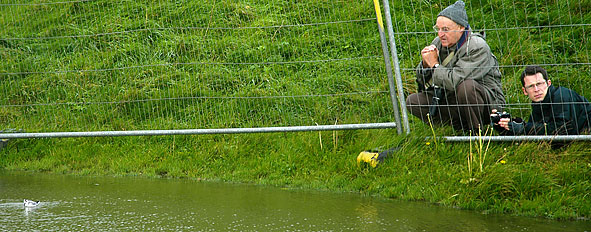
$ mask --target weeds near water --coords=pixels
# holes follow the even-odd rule
[[[333,145],[333,149],[335,152],[338,146],[338,131],[334,130],[332,132]],[[319,145],[320,143],[320,150],[323,150],[323,146],[322,135],[321,131],[318,131]],[[338,120],[335,120],[335,125],[337,125]],[[314,123],[318,126],[320,125],[318,123]]]
[[[476,136],[473,143],[472,136],[472,131],[470,131],[470,148],[467,159],[468,163],[468,168],[469,176],[472,176],[473,166],[471,165],[475,162],[475,158],[478,164],[480,173],[484,173],[484,164],[489,148],[491,138],[490,137],[492,134],[492,130],[489,130],[489,126],[482,135],[482,129],[479,128],[477,138]],[[488,140],[485,138],[488,137]],[[474,150],[473,148],[474,145]],[[490,131],[490,135],[489,132]]]
[[[323,150],[322,136],[321,131],[318,131],[319,141],[320,146],[320,150]],[[318,126],[320,125],[318,123],[314,123]]]
[[[430,117],[430,115],[431,114],[427,113],[427,117],[429,124],[433,137],[433,142],[435,145],[435,149],[436,151],[438,147],[436,134],[433,126],[432,121]]]
[[[333,147],[334,151],[336,151],[338,146],[338,131],[334,130],[333,131]],[[335,125],[337,125],[337,121],[339,120],[335,119]]]

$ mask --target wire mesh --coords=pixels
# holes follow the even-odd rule
[[[157,130],[201,128],[231,128],[349,124],[392,122],[393,118],[378,31],[372,1],[246,1],[231,0],[177,1],[118,1],[96,0],[56,1],[0,1],[0,51],[2,58],[0,65],[0,123],[1,127],[23,129],[28,132]]]

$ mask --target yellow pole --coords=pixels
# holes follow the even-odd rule
[[[379,4],[379,0],[373,0],[378,24],[378,28],[380,36],[383,53],[386,71],[387,71],[389,87],[390,91],[390,95],[392,102],[396,124],[396,127],[398,134],[402,134],[402,125],[401,123],[398,102],[395,92],[396,92],[396,88],[395,88],[391,65],[388,45],[387,40],[384,29],[380,6]]]
[[[384,30],[383,21],[380,8],[379,1],[377,0],[373,0],[374,4],[374,8],[375,8],[377,20],[381,30]]]

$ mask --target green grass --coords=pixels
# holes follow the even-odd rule
[[[309,24],[375,18],[372,1],[179,1],[171,2],[98,0],[86,2],[11,6],[0,6],[0,119],[1,128],[21,128],[29,132],[247,127],[386,122],[394,121],[380,44],[375,21],[284,27],[269,26]],[[589,197],[591,169],[589,142],[576,142],[554,151],[548,143],[491,143],[481,171],[476,162],[467,167],[471,144],[424,140],[433,134],[430,127],[411,117],[412,134],[400,137],[394,130],[374,130],[226,135],[37,139],[12,140],[0,153],[0,168],[81,175],[143,176],[247,183],[365,194],[431,203],[486,212],[562,219],[591,218],[591,201]],[[591,21],[591,3],[587,1],[521,1],[493,0],[486,2],[469,0],[467,4],[471,25],[477,30],[486,29],[488,43],[502,66],[504,89],[509,103],[527,103],[518,80],[523,64],[561,64],[547,66],[553,83],[569,87],[590,99],[589,43],[587,22]],[[413,1],[392,1],[392,12],[405,93],[415,92],[414,69],[420,58],[418,51],[432,40],[436,33],[429,33],[437,13],[451,2]],[[362,150],[394,147],[402,148],[377,168],[357,165],[355,158]],[[435,135],[455,135],[449,127],[436,127]],[[529,110],[513,110],[515,116],[528,116]],[[340,61],[302,62],[349,58]]]

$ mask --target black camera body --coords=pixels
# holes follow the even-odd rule
[[[491,122],[495,124],[498,124],[501,118],[511,118],[511,116],[510,114],[506,112],[502,112],[502,113],[497,112],[490,115]]]

